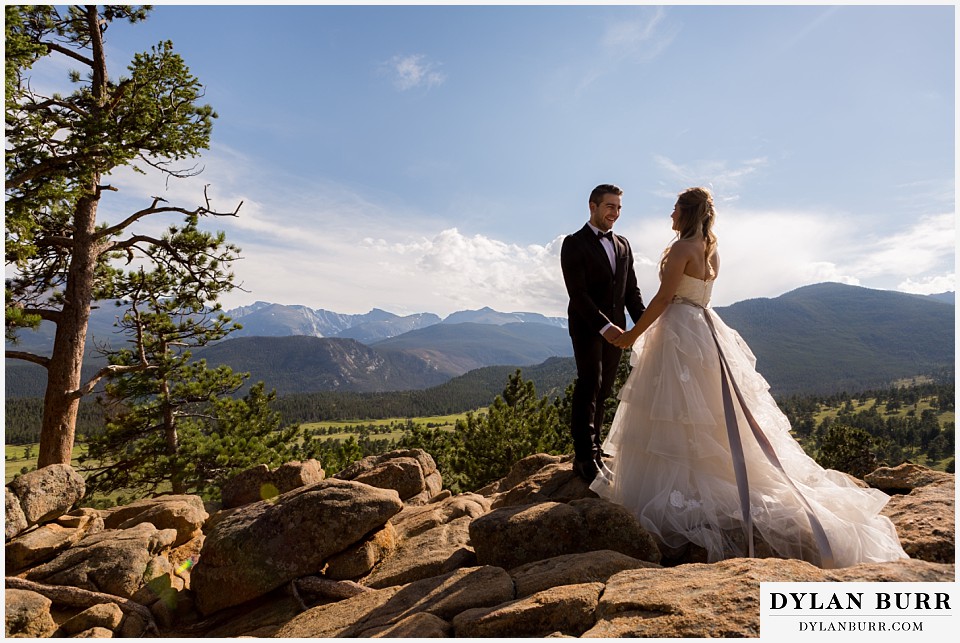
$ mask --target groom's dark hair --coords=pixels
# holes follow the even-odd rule
[[[605,194],[613,194],[619,196],[623,196],[623,190],[617,186],[612,184],[601,184],[594,188],[589,197],[589,203],[600,204],[602,201]]]

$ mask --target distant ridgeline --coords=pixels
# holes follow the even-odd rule
[[[428,314],[401,317],[377,310],[358,317],[313,310],[309,328],[336,329],[337,338],[295,334],[306,313],[299,307],[260,304],[231,312],[237,321],[246,324],[254,313],[275,321],[269,337],[235,336],[194,353],[212,365],[226,364],[236,371],[251,373],[248,383],[263,381],[280,395],[276,405],[289,423],[317,419],[369,419],[445,414],[485,407],[502,391],[510,374],[519,367],[541,395],[559,396],[576,377],[569,337],[562,320],[528,313],[500,313],[487,309],[456,313],[441,321]],[[924,375],[938,382],[954,381],[955,331],[953,293],[927,297],[830,283],[802,287],[776,298],[747,300],[715,310],[728,324],[740,332],[757,357],[757,366],[777,396],[851,392],[885,388],[902,379]],[[16,360],[6,361],[6,441],[29,442],[39,420],[40,400],[46,381],[42,367]],[[105,306],[94,311],[90,335],[98,341],[109,340],[116,308]],[[36,333],[24,333],[19,349],[43,352],[53,339],[48,325]],[[88,398],[81,403],[80,432],[103,424],[95,407]],[[92,373],[98,365],[91,359],[87,371]]]

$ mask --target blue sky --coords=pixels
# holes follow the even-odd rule
[[[830,281],[922,294],[955,290],[955,9],[952,4],[807,6],[642,5],[200,6],[159,4],[145,24],[115,24],[106,33],[112,75],[119,76],[134,53],[168,38],[206,88],[206,100],[219,114],[201,177],[167,186],[158,177],[119,172],[110,181],[122,189],[100,206],[105,218],[115,219],[153,193],[186,205],[198,204],[207,183],[216,205],[229,210],[243,200],[239,218],[214,222],[244,253],[234,270],[245,288],[222,299],[227,308],[260,300],[358,314],[376,307],[400,314],[481,308],[565,315],[566,297],[559,269],[559,242],[586,222],[588,193],[598,183],[615,182],[625,189],[623,214],[615,229],[633,243],[641,289],[648,300],[658,288],[655,262],[672,237],[669,217],[677,192],[691,185],[709,185],[716,196],[722,266],[713,304],[722,306],[753,297],[774,297],[806,284]],[[37,69],[37,81],[63,85],[64,68]]]

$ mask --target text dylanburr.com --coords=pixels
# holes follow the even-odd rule
[[[902,640],[953,640],[960,625],[954,618],[954,612],[960,599],[955,582],[937,583],[872,582],[830,583],[764,583],[760,584],[760,637],[765,640],[779,640],[783,637],[790,641],[805,637],[839,637],[847,640],[863,638],[896,638]]]

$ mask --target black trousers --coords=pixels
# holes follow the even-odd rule
[[[573,393],[571,415],[571,431],[576,459],[583,461],[597,458],[600,452],[601,441],[600,437],[604,414],[604,403],[611,393],[615,382],[622,350],[606,341],[600,334],[589,336],[572,336],[573,351],[577,369],[577,379]]]

